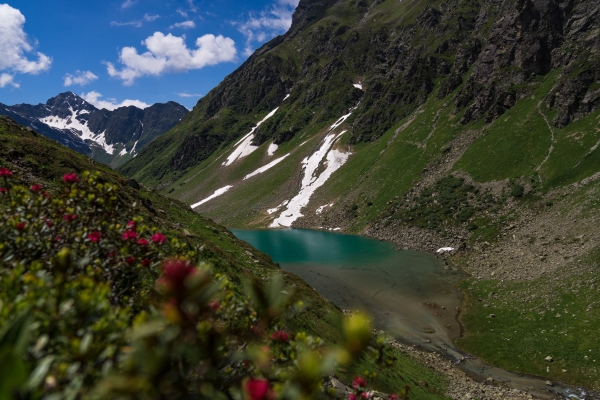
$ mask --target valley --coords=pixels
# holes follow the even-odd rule
[[[145,392],[151,398],[225,398],[267,400],[277,395],[307,399],[325,387],[358,398],[367,377],[377,399],[410,389],[410,399],[600,399],[600,7],[597,0],[304,0],[280,1],[268,11],[279,17],[280,7],[296,7],[281,36],[261,34],[260,47],[253,51],[249,25],[228,21],[246,40],[243,58],[232,38],[205,34],[189,49],[184,34],[158,32],[140,42],[148,51],[123,46],[117,63],[102,61],[112,82],[136,89],[157,83],[160,76],[236,61],[240,65],[208,93],[181,79],[186,91],[160,94],[199,99],[191,110],[175,102],[121,106],[111,97],[112,110],[96,107],[70,90],[39,104],[0,104],[0,203],[7,221],[2,227],[0,282],[6,289],[0,299],[0,371],[5,356],[22,368],[19,398],[75,398],[131,390],[131,399]],[[135,28],[197,13],[193,0],[170,14],[146,14],[128,22],[106,22],[113,30]],[[86,285],[77,304],[63,298],[69,275]],[[37,343],[18,331],[30,309],[49,324],[31,323]],[[0,88],[19,89],[14,65],[0,76]],[[100,78],[91,71],[75,70],[63,79],[88,83]],[[191,16],[163,29],[199,29]],[[3,4],[0,9],[16,17],[19,30],[25,21],[19,10]],[[122,1],[118,12],[132,12],[144,2]],[[95,322],[72,330],[81,315]],[[80,305],[98,296],[94,313]],[[0,372],[0,399],[15,394],[4,387]],[[38,52],[39,62],[51,64],[51,59]],[[266,24],[267,10],[253,24]],[[363,309],[374,318],[372,323],[356,309]],[[34,49],[25,40],[20,53]],[[102,215],[105,200],[114,207]],[[168,265],[180,268],[169,278]],[[359,351],[375,354],[376,363]],[[54,215],[39,214],[46,206]],[[5,342],[20,337],[18,346]]]
[[[300,1],[290,30],[257,50],[249,60],[207,95],[178,125],[118,170],[156,190],[193,206],[194,210],[232,228],[305,228],[358,234],[392,242],[401,248],[434,252],[441,247],[453,247],[446,260],[470,276],[459,286],[465,295],[460,317],[464,330],[456,345],[492,365],[596,390],[600,388],[593,354],[600,339],[594,325],[600,318],[596,305],[600,300],[595,281],[600,241],[597,224],[600,160],[598,152],[600,110],[598,101],[600,12],[593,1],[550,1],[518,0],[505,2],[460,0],[387,2]]]

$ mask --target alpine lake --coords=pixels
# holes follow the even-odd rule
[[[365,237],[325,231],[298,229],[250,230],[230,229],[235,236],[267,254],[286,271],[293,273],[302,278],[320,294],[343,310],[362,310],[371,315],[376,329],[384,331],[398,341],[428,351],[440,353],[463,369],[474,379],[482,381],[489,377],[510,387],[528,392],[542,398],[563,397],[577,399],[578,389],[556,383],[551,387],[547,386],[544,379],[508,371],[488,365],[476,357],[472,357],[456,347],[454,340],[461,335],[461,327],[458,321],[462,296],[456,285],[468,274],[448,266],[445,261],[430,253],[399,249],[391,243]]]

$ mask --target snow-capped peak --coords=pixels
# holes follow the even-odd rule
[[[68,109],[71,114],[64,117],[57,115],[52,115],[38,119],[42,122],[49,126],[60,129],[68,129],[79,135],[83,141],[90,140],[94,142],[104,149],[107,153],[112,155],[114,151],[114,146],[106,143],[105,131],[99,134],[96,134],[89,129],[87,121],[81,121],[76,117],[87,113],[90,111],[84,110],[75,111],[72,106],[69,105]]]

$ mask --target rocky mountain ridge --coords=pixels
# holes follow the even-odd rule
[[[188,112],[186,108],[175,102],[170,102],[163,104],[157,103],[143,110],[134,106],[120,107],[114,110],[99,109],[72,92],[64,92],[50,99],[44,104],[33,105],[27,104],[19,104],[12,106],[0,105],[0,115],[5,115],[24,125],[28,126],[44,135],[60,142],[75,150],[115,167],[136,155],[143,147],[172,127]]]

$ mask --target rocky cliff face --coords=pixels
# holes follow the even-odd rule
[[[562,79],[548,102],[549,107],[556,108],[559,113],[554,121],[555,126],[564,127],[579,115],[585,115],[597,107],[593,102],[594,95],[588,92],[589,87],[597,78],[595,64],[584,65],[598,56],[598,5],[591,1],[547,1],[519,0],[515,2],[504,2],[504,7],[497,12],[499,20],[492,25],[489,36],[477,58],[473,71],[459,97],[457,107],[468,106],[461,122],[465,123],[485,117],[487,121],[492,121],[513,105],[518,98],[526,96],[531,92],[518,86],[531,81],[537,75],[544,75],[555,69],[564,68]],[[482,8],[475,26],[483,26],[490,15],[490,8]],[[580,108],[580,104],[587,95],[586,105]]]
[[[82,153],[113,166],[118,166],[138,152],[146,145],[178,123],[188,111],[185,107],[177,103],[155,104],[143,110],[133,106],[121,107],[111,111],[97,108],[72,92],[64,92],[50,99],[44,104],[33,105],[21,104],[10,106],[0,105],[0,114],[9,116],[19,123],[29,126],[44,135],[60,142]]]

